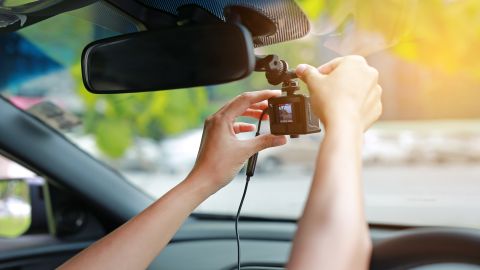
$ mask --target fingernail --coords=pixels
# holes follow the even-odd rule
[[[274,140],[274,144],[277,145],[281,145],[285,143],[285,139],[284,136],[277,136]]]
[[[307,65],[305,64],[299,64],[296,69],[296,74],[299,76],[301,76],[307,68]]]

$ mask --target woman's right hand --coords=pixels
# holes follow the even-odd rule
[[[351,124],[358,123],[364,132],[367,129],[380,117],[382,110],[381,95],[382,89],[378,84],[378,71],[369,65],[363,57],[356,55],[337,58],[317,68],[304,64],[299,65],[296,70],[297,76],[307,84],[314,113],[317,115],[327,131],[333,125],[345,123]]]

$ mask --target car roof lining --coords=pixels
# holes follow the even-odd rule
[[[253,37],[255,47],[260,47],[300,38],[309,33],[310,25],[307,17],[296,3],[292,0],[217,0],[213,1],[201,0],[175,0],[167,1],[145,0],[107,0],[103,1],[87,0],[68,1],[64,0],[45,0],[12,7],[0,6],[0,32],[13,32],[59,14],[79,9],[84,10],[90,8],[88,13],[93,15],[83,17],[94,23],[107,28],[111,25],[116,26],[118,33],[129,33],[134,31],[151,30],[176,26],[179,19],[179,8],[191,5],[195,5],[209,12],[221,21],[227,21],[226,14],[235,7],[242,7],[256,12],[269,20],[268,24],[274,25],[273,30],[267,34],[263,33]],[[119,25],[123,26],[121,32],[117,29]],[[265,24],[266,22],[256,21],[257,24]],[[248,15],[243,20],[251,19]]]
[[[261,14],[270,20],[275,25],[276,31],[272,34],[265,36],[254,37],[254,43],[255,47],[260,47],[296,39],[300,38],[309,33],[310,25],[307,17],[296,3],[292,0],[220,0],[211,1],[201,0],[171,0],[167,1],[157,0],[135,0],[149,7],[156,9],[178,16],[179,15],[178,8],[187,5],[196,5],[208,11],[224,22],[228,19],[225,13],[229,8],[237,6],[253,10]]]

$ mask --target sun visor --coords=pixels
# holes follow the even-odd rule
[[[222,20],[226,21],[226,11],[234,7],[241,7],[253,10],[268,18],[274,26],[274,31],[268,35],[254,36],[254,41],[255,47],[259,47],[301,38],[309,33],[310,27],[309,22],[307,17],[296,3],[292,0],[200,0],[171,0],[167,1],[159,0],[136,0],[146,6],[166,12],[174,15],[178,15],[178,9],[183,6],[190,5],[196,5],[206,10],[215,16]]]

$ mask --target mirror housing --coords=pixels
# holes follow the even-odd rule
[[[247,76],[254,70],[255,62],[252,37],[248,30],[240,24],[220,23],[202,25],[182,26],[158,30],[147,31],[113,37],[93,42],[84,49],[82,56],[82,73],[85,86],[88,91],[99,94],[140,92],[184,88],[225,83],[241,79]]]

